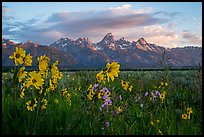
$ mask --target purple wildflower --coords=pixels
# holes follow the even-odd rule
[[[112,105],[112,101],[109,99],[108,98],[107,103],[108,105]]]
[[[99,84],[94,84],[93,88],[94,87],[95,88],[99,87]]]
[[[102,113],[102,108],[100,106],[100,110]]]
[[[107,99],[107,95],[103,95],[102,99],[105,100]]]
[[[106,87],[102,89],[104,90],[102,91],[106,92],[110,92],[109,91]]]
[[[119,99],[122,100],[122,96],[120,95],[119,94]]]
[[[157,95],[160,97],[160,94],[158,90],[156,90],[155,93]]]
[[[146,97],[148,94],[148,92],[146,92],[145,95]]]
[[[109,128],[110,124],[107,120],[106,124],[106,128]]]
[[[105,102],[103,103],[102,103],[101,107],[103,108],[108,104]]]

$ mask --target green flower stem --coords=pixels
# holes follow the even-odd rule
[[[31,134],[35,135],[36,133],[35,129],[36,131],[36,125],[38,117],[38,111],[40,110],[37,110],[36,119],[35,117],[35,122],[33,130],[33,133]]]

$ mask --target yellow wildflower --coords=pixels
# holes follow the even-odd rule
[[[20,68],[17,74],[18,80],[20,82],[26,77],[27,73],[25,70],[24,72],[25,66],[24,66]]]
[[[49,81],[49,89],[53,91],[54,91],[54,90],[56,86],[53,84],[52,83],[51,78]]]
[[[50,60],[50,58],[44,55],[44,56],[39,57],[37,58],[39,65],[38,63],[39,69],[39,70],[44,72],[48,69],[48,65],[50,64],[48,64]]]
[[[88,94],[87,95],[88,99],[91,100],[92,100],[95,93],[93,90],[89,90]]]
[[[122,111],[121,107],[118,107],[117,110],[118,112],[122,112]]]
[[[162,132],[159,128],[159,134],[162,135],[164,134]]]
[[[28,80],[27,78],[25,82],[24,80],[23,87],[29,88],[32,84],[30,80],[30,78],[28,78]]]
[[[63,88],[65,89],[62,89],[63,96],[64,96],[68,93],[67,88]]]
[[[168,86],[168,84],[169,83],[165,82],[165,86]]]
[[[187,114],[192,114],[193,110],[192,112],[192,108],[187,108]]]
[[[31,101],[27,101],[29,102],[26,102],[27,108],[27,110],[33,111],[33,107],[32,106]]]
[[[154,122],[152,121],[149,123],[153,126],[154,126]]]
[[[57,79],[61,79],[63,76],[63,75],[59,70],[57,66],[58,62],[58,60],[54,63],[53,64],[51,68],[52,77],[53,79],[53,83],[57,83]]]
[[[162,92],[164,93],[160,94],[160,98],[162,102],[162,104],[164,100],[166,95],[166,92]]]
[[[133,87],[132,84],[129,88],[130,93],[131,92]]]
[[[104,80],[104,76],[103,71],[99,71],[101,72],[97,73],[96,77],[98,82],[100,82]]]
[[[27,111],[28,110],[32,111],[36,109],[35,108],[37,105],[37,101],[35,97],[34,101],[34,105],[32,105],[31,101],[26,102],[27,107]]]
[[[99,100],[102,96],[101,97],[101,92],[99,92],[98,94],[98,98]]]
[[[187,118],[187,114],[182,114],[182,119],[186,120]]]
[[[48,76],[48,69],[44,71],[41,70],[37,73],[40,73],[41,74],[43,78],[47,78]]]
[[[28,66],[32,66],[32,57],[29,53],[26,57],[25,55],[24,62],[27,67]]]
[[[20,97],[23,99],[25,95],[24,92],[24,90],[22,90],[20,94]]]
[[[32,85],[34,85],[36,89],[40,89],[40,88],[44,83],[44,79],[42,78],[41,77],[40,73],[35,72],[37,71],[33,71],[29,73],[30,77],[30,79],[29,79]]]
[[[16,66],[19,64],[23,64],[23,59],[25,56],[25,52],[27,51],[25,51],[21,48],[16,47],[16,51],[12,54],[14,55],[9,56],[10,59],[13,59]]]
[[[43,98],[41,101],[41,103],[43,103],[42,107],[41,105],[41,110],[46,109],[48,101],[46,101],[48,100]]]
[[[114,81],[114,77],[118,77],[118,73],[121,72],[119,70],[120,64],[119,66],[118,62],[112,62],[111,64],[107,63],[106,66],[107,69],[106,72],[108,82],[109,82],[109,78],[111,78],[112,81]]]
[[[121,80],[121,84],[124,89],[127,90],[129,86],[129,82],[128,82]]]

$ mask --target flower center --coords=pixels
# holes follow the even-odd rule
[[[31,81],[34,83],[37,81],[34,79]]]
[[[16,58],[20,58],[20,54],[16,54],[15,58],[16,56]]]
[[[112,68],[111,66],[108,70],[108,73],[112,72]]]

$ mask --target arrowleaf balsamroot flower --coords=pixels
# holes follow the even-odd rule
[[[31,101],[26,102],[27,107],[27,111],[28,110],[32,111],[36,109],[35,108],[37,105],[37,101],[35,97],[34,102],[33,106]]]
[[[133,87],[132,85],[128,88],[130,92],[132,91]]]
[[[122,112],[122,110],[120,106],[116,108],[116,114],[120,114],[118,113]]]
[[[92,100],[95,93],[93,89],[92,90],[93,87],[91,83],[90,86],[88,88],[87,92],[87,96],[90,101]]]
[[[119,70],[120,64],[117,63],[119,62],[112,62],[111,64],[109,63],[106,64],[106,69],[107,67],[106,73],[108,82],[109,82],[110,77],[112,81],[114,81],[114,77],[118,77],[118,73],[121,72]]]
[[[192,112],[192,108],[187,108],[187,114],[192,114],[193,110]]]
[[[188,119],[190,119],[190,115],[193,113],[192,108],[187,108],[187,111]]]
[[[25,95],[24,93],[25,89],[23,88],[20,94],[20,98],[22,98],[23,99]]]
[[[53,64],[51,68],[51,70],[53,82],[54,83],[56,84],[57,83],[57,79],[59,79],[60,80],[63,76],[62,72],[60,72],[57,66],[58,62],[58,60],[54,63]]]
[[[46,109],[48,101],[46,101],[48,100],[43,98],[41,101],[41,103],[43,103],[41,107],[41,110]]]
[[[98,82],[100,83],[100,82],[104,80],[104,76],[103,71],[99,71],[101,72],[97,73],[96,77]]]
[[[186,120],[187,118],[187,114],[182,114],[182,119]]]
[[[129,86],[129,82],[128,82],[121,80],[121,84],[124,89],[127,90]]]
[[[25,66],[22,66],[18,72],[17,75],[19,83],[20,82],[26,77],[27,73],[25,70],[24,72]]]
[[[26,55],[24,59],[23,59],[26,66],[32,66],[32,57],[29,53],[27,56]]]
[[[10,59],[13,59],[16,66],[19,64],[23,64],[23,59],[25,56],[26,51],[25,51],[21,48],[16,47],[16,51],[12,54],[14,55],[9,56]]]
[[[160,98],[162,102],[162,104],[166,96],[166,92],[164,92],[160,94]]]
[[[42,87],[44,83],[44,79],[42,77],[41,79],[41,74],[36,72],[37,71],[33,71],[29,73],[30,77],[29,80],[32,86],[33,85],[34,85],[36,89],[40,89],[40,87]]]
[[[49,64],[48,64],[50,60],[50,58],[44,55],[45,56],[41,56],[37,58],[39,65],[38,63],[39,69],[39,70],[43,72],[47,71],[48,67]]]

